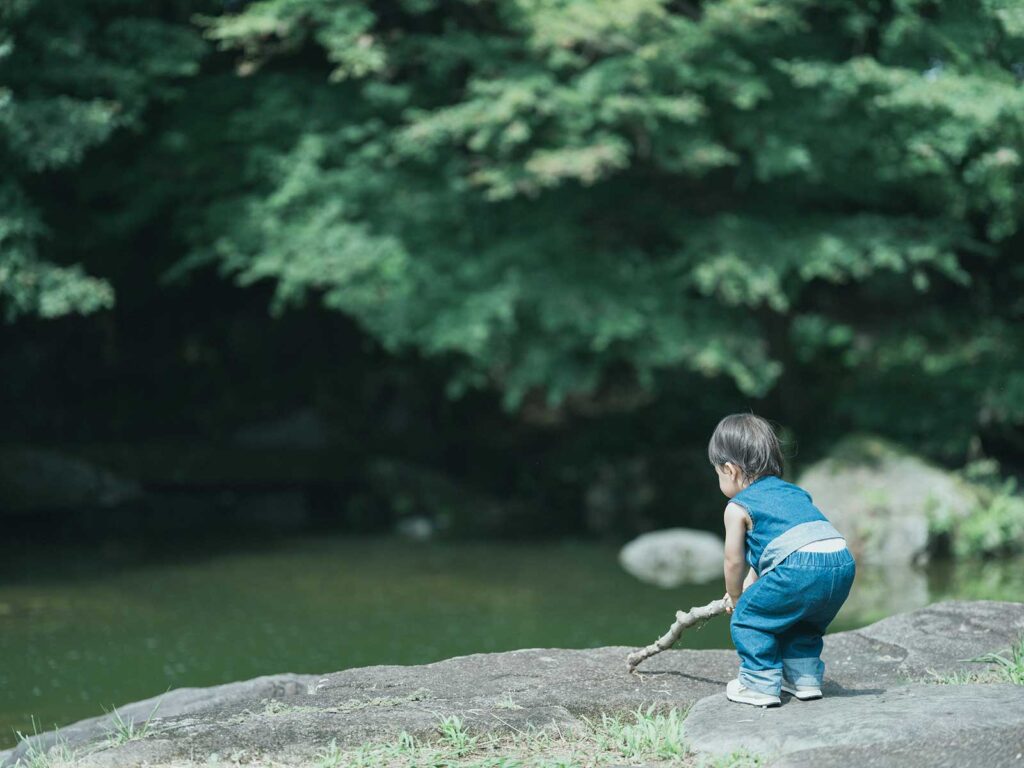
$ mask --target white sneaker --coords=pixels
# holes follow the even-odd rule
[[[781,685],[782,691],[786,692],[801,700],[809,700],[822,698],[822,692],[819,687],[811,686],[802,686],[791,683],[784,678]]]
[[[726,690],[726,696],[731,701],[739,703],[744,703],[762,707],[777,706],[781,704],[781,700],[779,696],[768,695],[745,687],[737,678],[728,682]]]

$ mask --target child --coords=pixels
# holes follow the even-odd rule
[[[709,441],[708,456],[718,475],[720,489],[730,500],[724,512],[726,609],[731,616],[731,636],[741,660],[738,678],[729,682],[725,693],[731,701],[762,706],[780,705],[780,690],[803,700],[820,698],[824,665],[821,660],[822,636],[848,595],[855,575],[855,562],[842,536],[813,504],[810,495],[800,487],[782,480],[783,460],[779,441],[769,422],[752,414],[733,414],[721,420]]]

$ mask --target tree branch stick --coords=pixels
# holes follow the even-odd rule
[[[703,606],[691,608],[688,612],[677,611],[675,621],[664,635],[652,644],[627,656],[627,668],[629,673],[635,673],[637,667],[645,660],[669,648],[676,642],[683,631],[688,628],[725,612],[725,604],[724,599],[718,599]]]

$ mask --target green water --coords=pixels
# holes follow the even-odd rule
[[[616,547],[571,542],[546,544],[418,544],[387,539],[323,537],[290,540],[240,551],[210,546],[205,554],[163,555],[154,565],[152,554],[116,550],[39,553],[34,567],[20,566],[0,583],[0,748],[14,744],[14,730],[30,731],[33,716],[45,729],[102,713],[103,709],[151,696],[171,688],[208,685],[279,672],[319,673],[372,664],[417,664],[463,654],[533,647],[639,646],[651,642],[670,625],[675,610],[704,603],[721,595],[721,583],[664,590],[641,584],[618,568]],[[888,614],[950,597],[1020,600],[1024,594],[1024,561],[973,566],[934,566],[928,571],[892,575],[860,568],[854,594],[832,629],[850,629]],[[682,638],[682,647],[729,647],[727,621],[718,619]]]

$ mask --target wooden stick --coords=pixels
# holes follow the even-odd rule
[[[669,648],[676,642],[683,631],[688,628],[725,612],[725,599],[718,599],[703,606],[692,608],[688,612],[677,611],[675,621],[664,635],[652,644],[627,656],[627,668],[629,673],[635,673],[637,667],[645,660]]]

